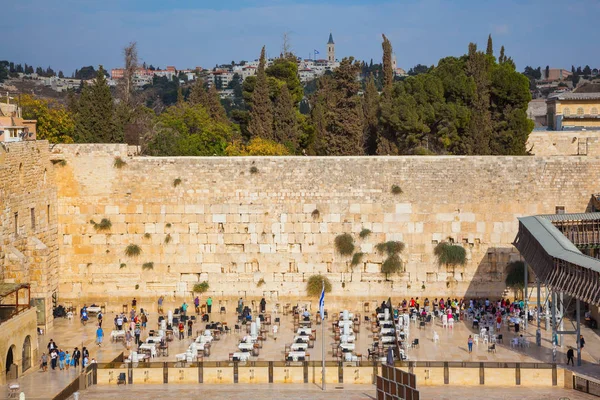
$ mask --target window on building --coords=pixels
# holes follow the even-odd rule
[[[18,236],[18,212],[15,212],[14,215],[14,232],[15,236]]]
[[[580,108],[577,108],[577,115],[579,116],[583,116],[584,114],[584,109],[582,107],[578,107]]]
[[[569,108],[567,107],[568,108],[564,108],[563,111],[563,115],[566,116],[570,116],[571,113]]]
[[[565,214],[565,207],[563,206],[556,206],[555,209],[555,214]]]
[[[16,129],[9,129],[9,137],[12,138],[16,138],[18,137],[18,133]]]
[[[31,224],[32,231],[33,229],[34,231],[36,226],[35,213],[35,208],[30,208]]]
[[[594,107],[591,110],[590,114],[594,116],[597,116],[598,114],[598,108]]]

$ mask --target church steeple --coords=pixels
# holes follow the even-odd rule
[[[327,49],[328,61],[331,63],[335,62],[335,44],[333,38],[332,33],[330,33],[329,38],[327,45]]]

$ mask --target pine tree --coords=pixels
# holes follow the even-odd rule
[[[75,135],[76,142],[87,143],[117,143],[122,142],[123,138],[122,131],[115,129],[114,116],[114,105],[110,89],[107,84],[103,67],[99,66],[94,82],[90,85],[84,85],[77,107]]]
[[[250,120],[248,129],[252,137],[260,137],[266,139],[273,140],[273,127],[272,104],[269,95],[269,88],[265,68],[266,62],[265,49],[264,45],[261,52],[260,60],[256,76],[256,81],[254,90],[252,94],[252,108],[250,114]]]
[[[493,44],[491,34],[488,37],[486,53],[486,55],[491,56],[493,56]]]
[[[292,98],[286,84],[285,84],[280,88],[280,93],[276,100],[273,115],[273,121],[274,125],[273,130],[274,140],[287,146],[296,149],[298,145],[298,132],[299,134],[296,110]]]
[[[372,73],[371,75],[370,73],[365,86],[363,99],[362,103],[365,123],[365,130],[364,134],[365,142],[365,150],[367,154],[372,155],[376,154],[377,150],[378,111],[379,105],[379,96]]]
[[[384,34],[382,34],[383,40],[382,46],[383,52],[383,82],[384,90],[389,91],[393,83],[394,76],[392,64],[392,47],[391,43]]]
[[[501,46],[500,55],[498,61],[501,65],[502,64],[506,61],[505,50],[504,46]]]
[[[472,78],[476,88],[470,107],[471,109],[471,119],[467,128],[465,137],[463,150],[464,154],[470,154],[485,155],[490,154],[490,143],[492,135],[492,129],[491,114],[489,109],[490,105],[490,84],[488,67],[489,65],[486,55],[478,51],[475,43],[470,43],[466,68],[467,76]]]
[[[189,97],[189,102],[193,105],[200,104],[204,105],[207,104],[207,94],[205,89],[203,80],[201,78],[197,78],[194,84],[191,89]]]

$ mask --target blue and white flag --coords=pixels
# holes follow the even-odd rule
[[[319,302],[319,310],[321,318],[322,321],[324,318],[324,311],[325,313],[324,305],[325,289],[324,285],[323,287]]]
[[[314,50],[314,52],[315,56],[321,53],[317,50]]]

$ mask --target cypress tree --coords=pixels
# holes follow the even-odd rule
[[[476,89],[470,105],[471,111],[471,118],[468,126],[466,130],[466,137],[464,141],[465,148],[463,149],[465,154],[470,154],[485,155],[490,154],[490,143],[492,135],[492,125],[490,109],[490,83],[488,67],[489,65],[486,55],[478,51],[475,43],[470,43],[466,67],[467,76],[471,77],[475,85]]]
[[[383,40],[382,46],[383,52],[383,82],[384,90],[387,91],[391,88],[394,79],[392,63],[392,47],[391,43],[384,34],[382,34]]]
[[[252,108],[250,114],[250,121],[248,125],[248,130],[252,137],[260,137],[266,139],[273,140],[273,127],[272,104],[269,95],[269,88],[265,68],[266,63],[265,50],[264,45],[261,52],[260,60],[257,72],[255,87],[252,96]]]
[[[86,143],[115,143],[122,142],[123,138],[122,131],[115,129],[114,118],[114,105],[110,89],[107,84],[103,67],[99,66],[94,82],[90,85],[84,85],[77,107],[75,138],[77,142]]]
[[[486,53],[486,55],[491,56],[493,56],[493,44],[491,34],[488,37]]]
[[[289,91],[285,83],[280,90],[280,94],[277,98],[275,103],[273,116],[274,128],[273,127],[274,140],[287,146],[292,146],[295,150],[298,145],[298,127],[296,111]]]
[[[206,98],[207,102],[206,107],[212,119],[218,122],[228,122],[226,112],[220,100],[220,96],[214,84],[209,89]]]
[[[364,135],[365,141],[365,149],[367,154],[372,155],[376,154],[377,148],[378,113],[379,103],[379,96],[372,73],[369,75],[365,88],[363,99],[363,109],[365,124],[365,131]]]
[[[504,46],[501,46],[500,55],[498,61],[498,63],[502,64],[506,61],[505,50]]]

